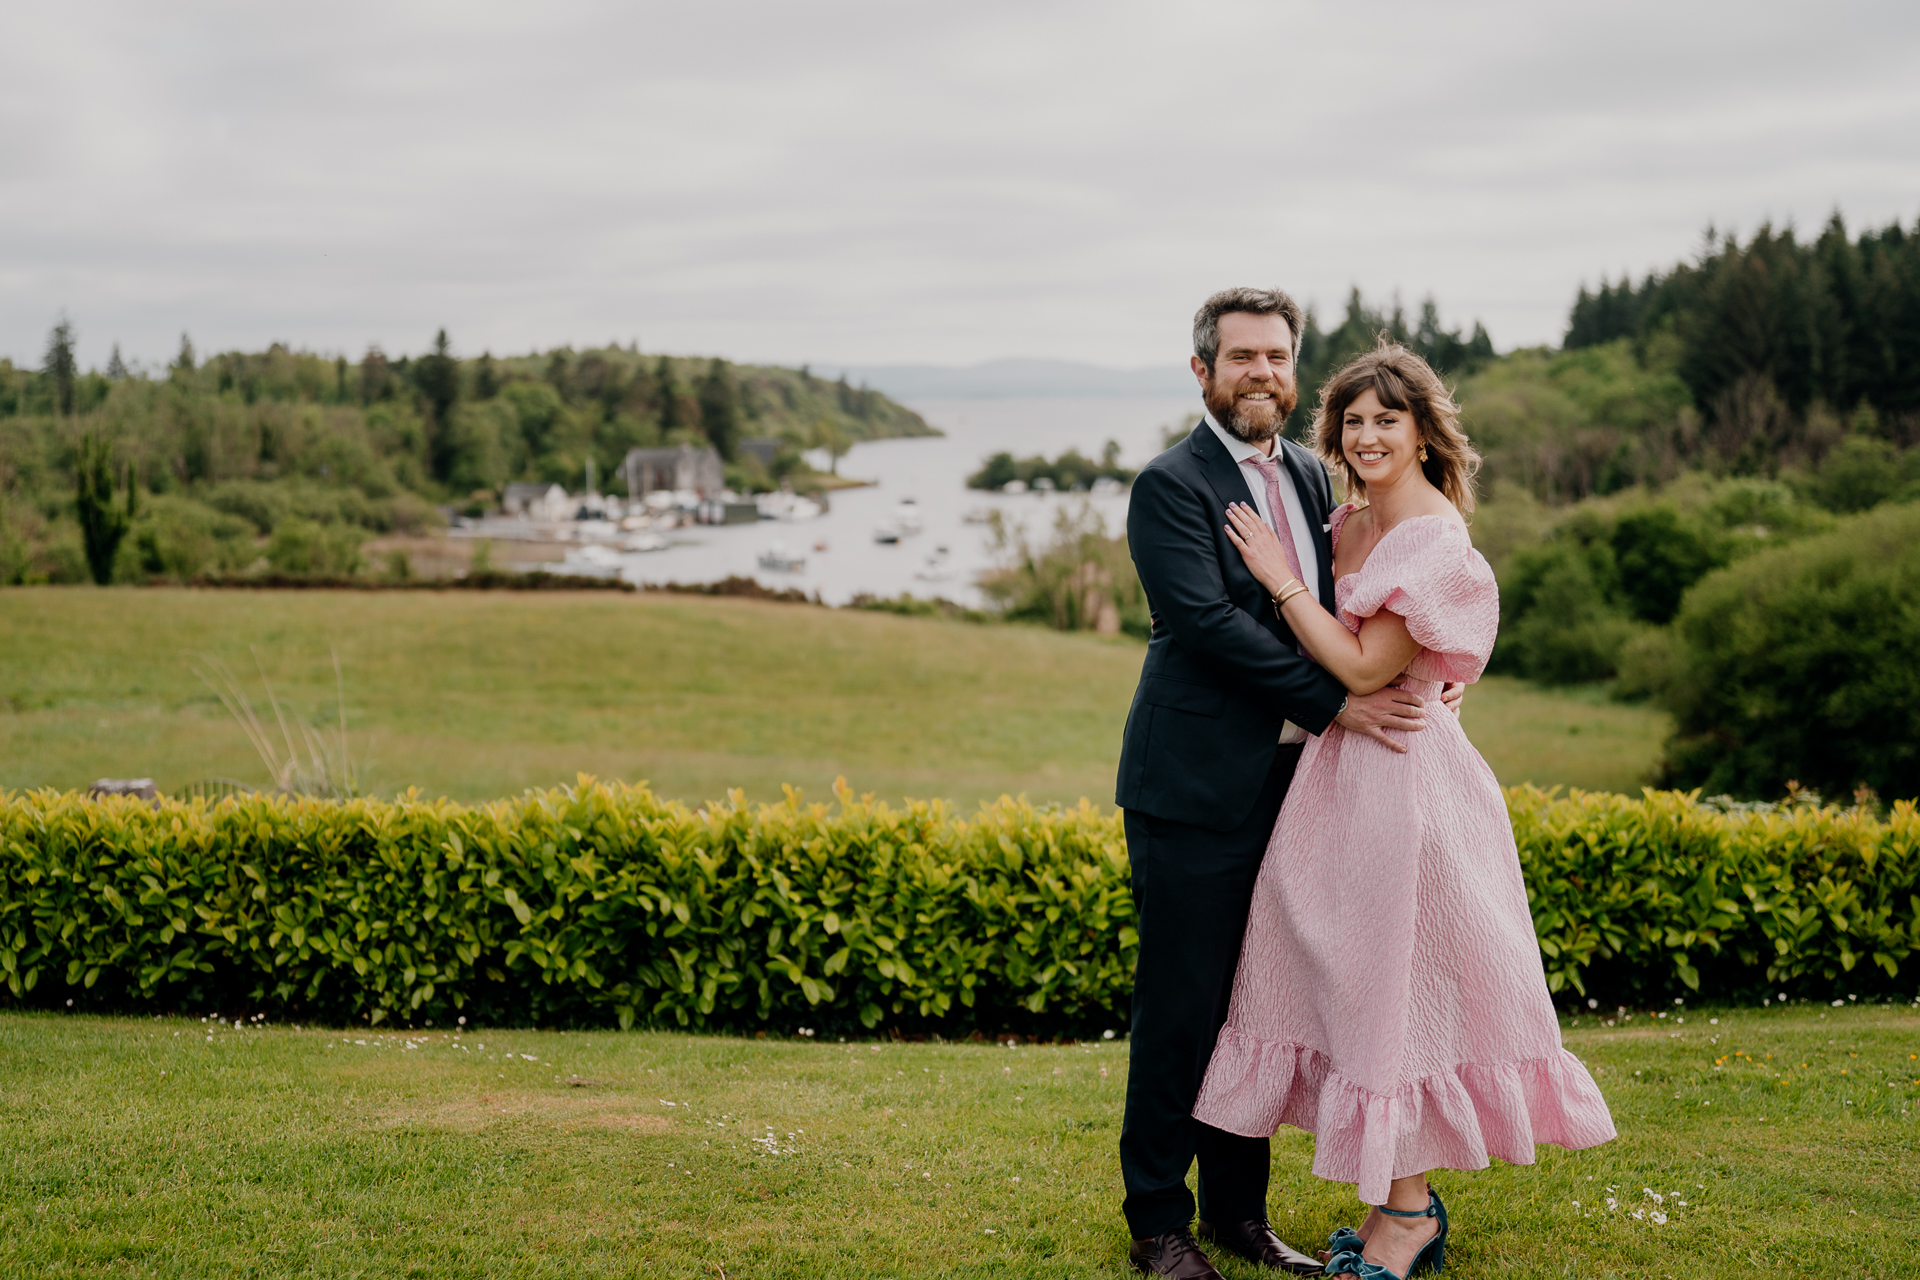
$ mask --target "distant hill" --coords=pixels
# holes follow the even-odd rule
[[[1080,362],[1026,358],[1008,358],[969,366],[911,365],[847,366],[845,370],[846,381],[857,386],[864,384],[896,400],[963,398],[1000,398],[1108,396],[1141,397],[1181,396],[1195,394],[1195,383],[1182,358],[1170,359],[1164,367],[1117,370]]]

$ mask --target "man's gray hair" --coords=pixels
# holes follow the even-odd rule
[[[1292,355],[1297,365],[1303,334],[1303,312],[1297,303],[1283,290],[1237,287],[1219,291],[1207,299],[1193,319],[1193,351],[1212,373],[1219,350],[1219,321],[1222,316],[1233,313],[1247,313],[1257,315],[1279,315],[1288,324],[1292,338]]]

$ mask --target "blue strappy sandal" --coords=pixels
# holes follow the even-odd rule
[[[1331,1256],[1346,1252],[1360,1253],[1364,1247],[1364,1241],[1358,1234],[1354,1227],[1340,1226],[1328,1237],[1328,1248]]]
[[[1350,1247],[1360,1243],[1359,1238],[1350,1228],[1340,1228],[1330,1237],[1329,1244],[1350,1242],[1349,1246],[1335,1252],[1325,1266],[1325,1275],[1351,1274],[1361,1280],[1404,1280],[1427,1270],[1437,1273],[1443,1272],[1445,1241],[1448,1230],[1448,1219],[1444,1206],[1435,1190],[1429,1187],[1429,1205],[1422,1211],[1402,1211],[1379,1206],[1383,1214],[1403,1218],[1438,1218],[1439,1230],[1413,1259],[1404,1277],[1384,1266],[1365,1261],[1359,1248]]]

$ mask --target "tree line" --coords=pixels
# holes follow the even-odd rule
[[[105,369],[82,370],[75,357],[75,328],[64,318],[53,327],[38,370],[0,360],[0,582],[169,576],[232,571],[259,558],[258,539],[287,544],[288,563],[318,562],[336,571],[351,554],[351,532],[417,528],[437,522],[436,504],[484,509],[509,480],[581,486],[590,474],[607,492],[622,492],[621,460],[632,447],[711,444],[726,459],[729,482],[746,491],[809,476],[801,452],[818,446],[838,455],[859,439],[930,433],[921,417],[877,392],[792,369],[646,354],[630,346],[458,359],[444,330],[424,354],[391,356],[374,346],[356,362],[275,345],[262,352],[227,351],[203,359],[184,335],[175,358],[152,373],[129,371],[116,346]],[[746,440],[774,441],[773,448],[743,449]]]
[[[1624,340],[1641,348],[1670,343],[1673,367],[1709,428],[1700,443],[1724,464],[1748,470],[1764,469],[1773,459],[1814,460],[1833,444],[1837,427],[1854,425],[1907,447],[1920,442],[1920,271],[1920,236],[1896,222],[1851,236],[1837,212],[1812,241],[1763,224],[1748,241],[1709,229],[1697,260],[1649,274],[1637,284],[1625,277],[1590,293],[1583,285],[1572,307],[1564,347],[1572,351]]]

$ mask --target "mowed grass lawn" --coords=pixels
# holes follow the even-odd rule
[[[751,799],[777,799],[786,782],[823,797],[837,775],[886,799],[941,796],[964,804],[1022,791],[1037,801],[1111,800],[1120,735],[1143,655],[1138,641],[704,597],[602,594],[281,592],[28,588],[0,591],[0,788],[78,788],[102,776],[155,778],[164,791],[215,776],[262,783],[266,772],[235,723],[188,664],[194,655],[215,655],[241,677],[263,721],[278,735],[254,658],[294,714],[329,730],[336,722],[331,644],[344,668],[348,735],[376,794],[408,788],[474,802],[573,780],[578,773],[650,783],[663,795],[699,802],[742,787]],[[1465,724],[1501,779],[1631,791],[1650,774],[1667,724],[1659,713],[1489,678],[1469,695]]]
[[[1115,1146],[1128,1067],[1125,1043],[1006,1047],[464,1029],[388,1033],[206,1024],[191,1018],[136,1019],[0,1014],[0,1275],[638,1277],[1121,1276],[1126,1266]],[[1639,1017],[1611,1028],[1584,1018],[1565,1038],[1596,1072],[1622,1136],[1580,1154],[1542,1147],[1538,1165],[1435,1175],[1454,1220],[1447,1274],[1462,1277],[1913,1277],[1920,1254],[1920,1017],[1911,1008],[1690,1011],[1684,1024]],[[1275,1145],[1271,1204],[1282,1233],[1305,1245],[1355,1217],[1352,1190],[1310,1177],[1310,1138],[1286,1130]],[[1227,1260],[1228,1275],[1250,1280],[1256,1269]]]

